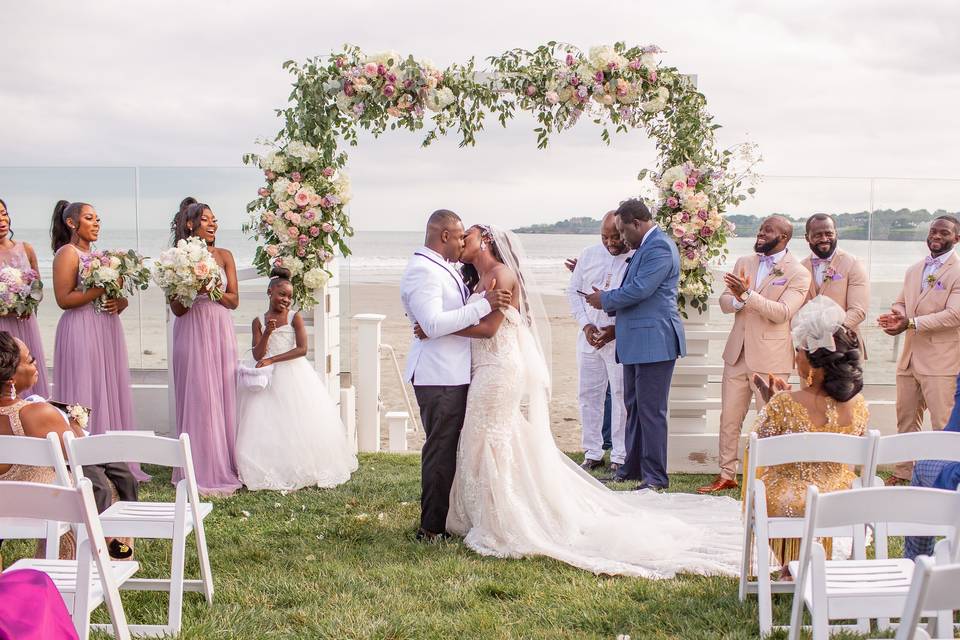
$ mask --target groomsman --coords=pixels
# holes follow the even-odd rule
[[[625,403],[627,410],[627,423],[625,435],[626,460],[614,477],[618,481],[632,479],[641,480],[637,489],[665,490],[669,482],[666,471],[668,436],[667,414],[670,384],[677,358],[685,355],[685,333],[677,307],[680,261],[676,243],[659,228],[642,200],[632,199],[621,204],[617,211],[616,225],[626,244],[636,250],[619,288],[605,292],[596,287],[586,297],[586,303],[616,317],[616,356],[623,365]]]
[[[833,300],[846,311],[845,327],[857,333],[860,343],[861,353],[865,355],[865,344],[860,329],[869,308],[870,296],[869,281],[866,270],[860,260],[838,247],[838,236],[834,220],[828,214],[818,213],[813,215],[806,221],[805,234],[812,255],[803,259],[802,264],[812,276],[806,300],[810,300],[821,294]]]
[[[929,409],[933,429],[943,429],[949,418],[954,400],[957,373],[960,369],[960,260],[953,250],[960,237],[960,222],[952,216],[940,216],[930,224],[927,240],[930,255],[907,270],[902,289],[889,313],[879,316],[879,324],[888,335],[905,334],[903,350],[897,366],[896,393],[897,424],[899,433],[920,431],[924,412]],[[887,484],[909,484],[913,466],[910,462],[897,465],[893,476],[887,480]]]
[[[790,330],[791,319],[806,300],[811,281],[810,273],[789,253],[787,246],[792,236],[792,224],[782,216],[771,216],[764,220],[758,232],[754,248],[756,254],[739,258],[732,273],[725,274],[724,279],[727,288],[719,299],[722,313],[735,314],[734,324],[723,352],[724,367],[721,392],[722,399],[719,441],[720,474],[712,483],[699,488],[698,493],[711,493],[737,487],[736,476],[738,464],[739,442],[743,421],[749,408],[751,397],[755,397],[758,407],[763,405],[763,399],[753,381],[754,374],[759,374],[765,378],[771,373],[786,380],[794,368],[794,351]]]
[[[616,226],[616,211],[610,211],[603,217],[600,231],[601,243],[585,248],[577,260],[570,282],[568,295],[571,311],[581,330],[578,336],[577,351],[579,374],[578,396],[582,428],[582,444],[585,454],[583,469],[592,470],[603,467],[604,445],[603,427],[605,398],[608,389],[612,392],[611,413],[611,439],[610,470],[616,474],[625,459],[624,430],[626,423],[626,412],[623,396],[623,367],[616,360],[615,332],[614,319],[601,309],[595,309],[586,303],[583,294],[597,288],[604,291],[618,287],[625,275],[631,253],[622,240]]]

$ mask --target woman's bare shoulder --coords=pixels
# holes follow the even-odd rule
[[[63,417],[57,408],[47,402],[32,402],[25,405],[20,411],[20,417],[21,423],[25,430],[32,433],[52,431],[64,426]]]

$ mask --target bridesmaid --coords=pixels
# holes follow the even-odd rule
[[[0,316],[0,331],[6,331],[16,338],[24,342],[37,361],[38,379],[33,386],[23,391],[25,397],[36,394],[48,398],[48,391],[46,365],[38,321],[35,315],[19,317],[15,314]],[[0,266],[9,266],[22,270],[31,269],[39,273],[37,257],[33,248],[29,243],[14,241],[9,212],[4,201],[0,198]]]
[[[86,203],[61,200],[55,205],[51,226],[52,248],[56,254],[53,263],[53,287],[57,304],[63,311],[56,330],[54,358],[54,394],[57,400],[89,407],[92,411],[88,429],[94,435],[110,430],[134,430],[133,410],[127,349],[120,315],[129,305],[126,299],[109,300],[101,313],[95,310],[93,302],[106,292],[98,286],[84,291],[79,288],[80,257],[89,253],[100,232],[100,218],[92,205]],[[131,471],[139,481],[151,479],[136,464],[130,464]]]
[[[222,299],[216,302],[201,294],[189,309],[175,300],[169,300],[171,310],[176,317],[173,327],[172,367],[175,386],[177,433],[189,433],[198,486],[201,494],[227,496],[241,487],[235,459],[237,350],[231,310],[236,309],[239,303],[237,272],[231,251],[215,247],[217,220],[209,206],[189,197],[183,200],[171,226],[175,245],[179,240],[194,237],[201,238],[220,267],[226,283]],[[173,481],[177,482],[181,476],[175,473]]]

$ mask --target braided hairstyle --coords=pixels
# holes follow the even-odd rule
[[[21,358],[20,348],[15,339],[8,331],[0,331],[0,385],[6,387],[9,382],[13,380],[19,367]]]
[[[859,340],[856,334],[842,326],[833,336],[837,348],[834,352],[823,347],[812,352],[806,352],[807,359],[812,367],[823,370],[822,388],[827,395],[838,402],[845,402],[856,396],[863,389],[863,367]]]

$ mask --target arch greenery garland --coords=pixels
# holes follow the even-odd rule
[[[520,110],[532,113],[539,123],[535,131],[538,148],[545,148],[551,136],[587,117],[602,126],[601,139],[609,145],[612,135],[642,127],[656,142],[658,167],[642,170],[637,178],[651,181],[656,189],[655,218],[676,240],[682,260],[679,304],[704,309],[713,284],[708,265],[726,255],[726,240],[735,227],[723,217],[726,208],[747,198],[754,160],[748,158],[744,170],[731,170],[736,151],[717,149],[714,133],[719,126],[706,110],[706,98],[674,67],[660,66],[658,46],[628,46],[623,42],[591,48],[586,54],[569,44],[550,42],[531,51],[515,49],[487,59],[490,70],[479,71],[473,59],[440,70],[430,62],[390,51],[368,55],[355,46],[299,64],[289,60],[282,65],[295,77],[288,107],[276,111],[285,123],[265,155],[247,154],[243,160],[264,170],[266,183],[247,207],[251,217],[244,229],[260,242],[254,263],[263,275],[280,265],[292,271],[296,303],[304,307],[316,305],[315,292],[324,286],[336,251],[350,255],[346,239],[354,234],[346,210],[351,194],[343,145],[356,145],[361,128],[377,136],[390,129],[424,130],[423,147],[448,132],[460,136],[460,146],[473,145],[489,114],[503,126]]]

